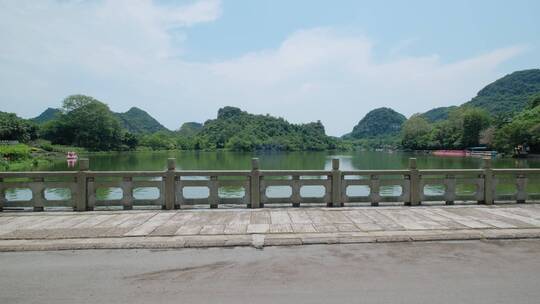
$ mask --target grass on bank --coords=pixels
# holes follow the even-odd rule
[[[29,145],[20,143],[12,145],[0,145],[0,171],[15,171],[34,170],[38,168],[47,166],[54,158],[63,157],[67,151],[74,151],[81,152],[86,151],[81,148],[56,145],[51,145],[50,142],[39,140],[40,141],[33,142]]]

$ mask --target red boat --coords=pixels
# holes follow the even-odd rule
[[[465,150],[436,150],[432,152],[433,155],[440,156],[448,156],[463,157],[467,156],[467,151]]]
[[[490,158],[496,157],[497,153],[496,151],[492,151],[487,149],[484,147],[470,147],[472,148],[467,148],[467,150],[437,150],[430,152],[434,155],[439,156],[464,157],[492,157]]]

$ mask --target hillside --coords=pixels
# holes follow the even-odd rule
[[[114,113],[115,116],[120,120],[122,127],[132,133],[138,134],[145,133],[153,133],[159,131],[163,131],[168,130],[163,126],[159,122],[146,112],[136,107],[131,107],[127,112],[121,113]]]
[[[193,136],[198,134],[203,128],[203,124],[196,122],[187,122],[183,124],[177,132],[179,135],[184,136]]]
[[[330,149],[334,147],[334,140],[329,137],[325,134],[324,126],[320,122],[316,122],[305,124],[292,124],[281,118],[273,117],[269,115],[257,115],[251,114],[234,107],[226,107],[219,109],[217,119],[206,121],[201,132],[197,135],[197,139],[203,149],[217,149],[226,148],[234,150],[319,150]]]
[[[61,109],[51,108],[50,107],[48,108],[38,116],[34,118],[30,119],[32,121],[38,124],[41,124],[51,120],[55,118],[57,114],[61,113]]]
[[[147,133],[154,133],[154,132],[167,130],[164,126],[146,112],[136,107],[133,107],[126,112],[120,113],[111,112],[118,119],[122,127],[132,133],[138,134]],[[38,116],[29,120],[39,124],[42,124],[54,119],[57,114],[61,113],[61,109],[48,108]]]
[[[344,138],[351,139],[356,139],[380,137],[397,135],[401,128],[402,124],[406,121],[406,117],[392,109],[383,107],[375,109],[366,114],[353,129],[351,133],[343,136]]]
[[[477,96],[464,104],[465,105],[482,108],[495,115],[502,114],[508,114],[522,111],[527,105],[527,103],[531,96],[540,92],[540,69],[531,69],[511,73],[499,79],[488,85],[478,92]]]
[[[444,120],[448,119],[448,118],[450,111],[457,108],[457,106],[451,106],[447,107],[443,107],[435,108],[426,112],[420,115],[430,122],[435,122]]]

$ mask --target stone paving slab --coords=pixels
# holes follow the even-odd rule
[[[186,210],[164,211],[160,210],[100,211],[79,213],[67,212],[51,212],[29,213],[0,212],[0,251],[80,249],[155,248],[217,247],[226,246],[253,246],[259,248],[267,246],[315,244],[334,244],[376,242],[397,242],[453,240],[540,238],[540,204],[522,204],[518,205],[468,206],[373,207],[325,208],[271,208],[254,210],[248,209]]]

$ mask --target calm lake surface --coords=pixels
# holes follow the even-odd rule
[[[397,152],[392,153],[384,152],[359,151],[351,152],[257,152],[249,153],[223,151],[211,152],[184,151],[151,151],[147,152],[125,152],[101,153],[81,155],[90,159],[90,169],[104,171],[131,170],[165,170],[167,158],[176,157],[178,170],[205,170],[250,169],[252,157],[259,157],[261,169],[305,169],[322,170],[331,168],[331,159],[336,158],[340,159],[342,170],[382,169],[398,169],[407,168],[409,157],[416,157],[419,169],[482,168],[482,159],[474,157],[441,157],[424,154]],[[492,165],[497,168],[540,168],[540,159],[527,159],[495,158]],[[68,168],[66,160],[60,160],[47,167],[39,169],[56,171],[73,169]]]
[[[125,170],[165,170],[167,158],[174,157],[177,161],[177,170],[213,170],[242,169],[249,170],[251,165],[251,158],[259,157],[261,169],[302,169],[325,170],[331,169],[331,159],[336,158],[340,159],[341,170],[384,169],[407,169],[409,157],[416,157],[419,169],[444,169],[481,168],[483,159],[474,157],[441,157],[424,154],[397,152],[392,153],[363,151],[347,152],[257,152],[249,153],[222,151],[212,152],[182,151],[150,151],[148,152],[130,152],[100,153],[81,155],[90,159],[90,170],[110,171]],[[540,168],[540,159],[527,159],[497,158],[492,161],[494,168]],[[32,196],[27,189],[14,189],[6,191],[6,199],[11,200],[27,200]],[[98,198],[103,199],[119,199],[122,195],[122,190],[114,188],[98,189]],[[136,188],[134,192],[135,197],[141,199],[157,197],[158,190],[153,188]],[[69,198],[69,192],[64,189],[48,189],[45,193],[46,198],[51,199]],[[65,160],[59,160],[46,167],[38,168],[42,170],[61,171],[75,169],[69,168]],[[230,188],[220,188],[220,196],[227,197],[234,197],[243,196],[243,188]],[[401,193],[401,188],[397,186],[389,186],[381,188],[381,195],[392,195]],[[266,192],[270,196],[287,196],[287,190],[276,187]],[[185,195],[191,197],[206,197],[207,192],[194,189]],[[426,193],[435,194],[441,193],[444,189],[437,186],[425,188]],[[349,195],[365,195],[368,189],[357,189]],[[465,193],[475,190],[465,188],[460,190]],[[317,196],[317,193],[304,193],[307,195]]]

